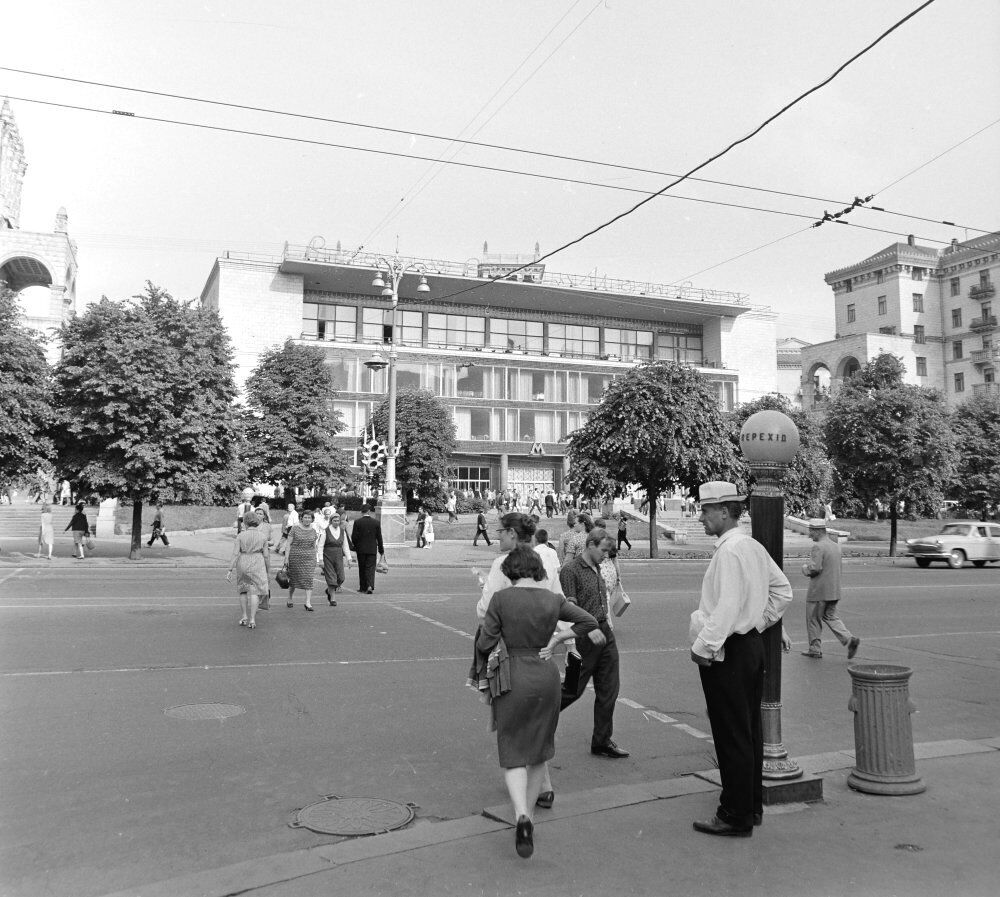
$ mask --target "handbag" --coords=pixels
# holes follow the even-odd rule
[[[379,559],[376,565],[376,573],[383,574],[387,574],[389,571],[388,565],[383,554]]]
[[[616,590],[614,599],[612,605],[612,611],[616,617],[621,617],[630,606],[632,601],[623,588],[619,585]]]
[[[93,538],[88,535],[85,542],[86,548],[91,551],[95,549],[95,544]]]
[[[279,587],[286,589],[289,587],[290,581],[287,568],[283,566],[275,575],[275,579]]]

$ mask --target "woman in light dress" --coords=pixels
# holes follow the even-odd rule
[[[41,558],[43,549],[47,549],[47,559],[51,561],[53,551],[54,539],[54,535],[52,509],[50,504],[44,503],[41,510],[38,544],[37,558]]]
[[[227,574],[227,581],[232,581],[235,572],[242,614],[239,625],[254,629],[256,625],[255,619],[259,604],[260,597],[268,595],[270,570],[267,548],[267,537],[261,530],[261,517],[251,510],[243,516],[243,528],[236,538],[230,568]]]
[[[432,548],[435,540],[434,521],[432,513],[428,512],[424,524],[423,536],[425,545],[428,548]]]

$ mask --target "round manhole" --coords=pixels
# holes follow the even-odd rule
[[[200,703],[196,704],[182,705],[169,708],[164,711],[165,715],[178,719],[194,721],[203,720],[219,720],[239,715],[246,712],[246,708],[240,705],[220,703]]]
[[[304,827],[321,834],[348,836],[369,835],[387,832],[407,825],[414,817],[413,806],[389,800],[373,798],[328,798],[298,811],[290,824],[293,828]]]

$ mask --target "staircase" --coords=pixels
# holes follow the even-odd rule
[[[40,525],[41,504],[16,502],[14,505],[0,504],[0,539],[20,539],[37,537]],[[68,525],[75,510],[73,506],[52,505],[52,514],[54,535],[58,539]],[[92,528],[96,521],[97,508],[87,508],[86,512]]]

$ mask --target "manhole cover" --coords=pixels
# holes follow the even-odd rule
[[[239,705],[220,703],[200,703],[178,706],[169,708],[164,711],[165,715],[173,718],[192,721],[203,720],[219,720],[238,715],[246,712],[246,708]]]
[[[321,834],[348,836],[368,835],[387,832],[407,825],[414,817],[414,810],[412,805],[376,798],[328,798],[298,811],[290,824],[292,828],[304,827]]]

